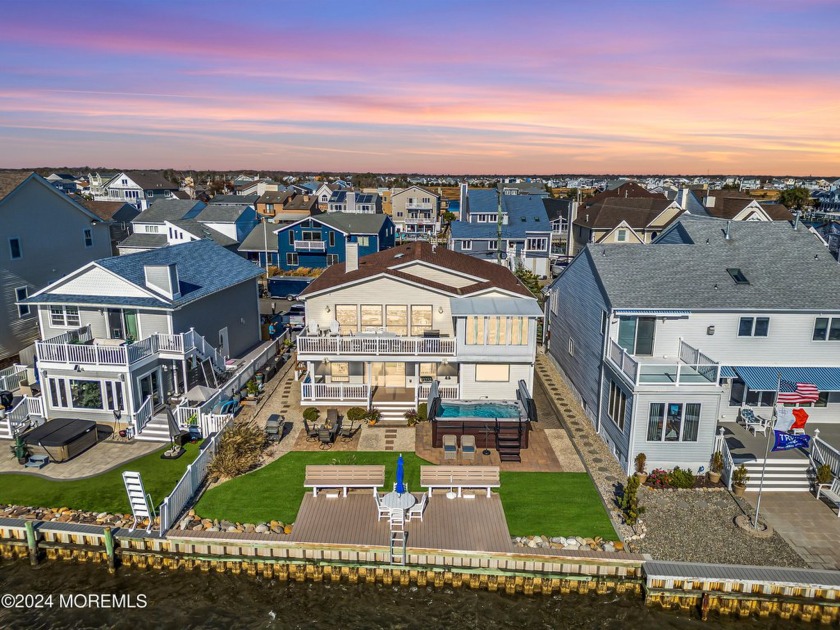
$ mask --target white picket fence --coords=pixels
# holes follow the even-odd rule
[[[226,414],[227,422],[218,428],[220,429],[202,444],[202,449],[198,456],[187,468],[185,472],[172,491],[164,500],[160,507],[159,513],[160,519],[160,534],[162,535],[174,525],[175,521],[184,510],[203,483],[207,475],[209,465],[215,455],[219,443],[224,433],[232,424],[232,416]]]

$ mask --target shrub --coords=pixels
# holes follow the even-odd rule
[[[317,408],[309,407],[304,410],[303,414],[303,418],[308,422],[315,422],[318,418],[321,412]]]
[[[418,415],[418,421],[425,421],[428,419],[427,410],[427,403],[423,402],[418,405],[417,413]]]
[[[682,469],[679,467],[675,467],[668,475],[668,481],[671,487],[678,488],[693,488],[695,484],[695,478],[691,469]]]
[[[749,475],[747,469],[742,463],[732,474],[732,483],[736,485],[746,485],[749,480]]]
[[[644,474],[645,470],[646,460],[646,455],[640,451],[635,458],[635,468],[636,472],[640,474]]]
[[[638,505],[638,498],[639,478],[634,475],[630,475],[627,479],[624,490],[619,502],[619,505],[624,515],[625,521],[630,526],[634,525],[637,521],[639,516],[644,512],[644,508]]]
[[[724,464],[723,456],[721,451],[716,451],[712,456],[710,464],[710,470],[715,473],[722,473]]]
[[[367,412],[365,408],[359,407],[352,407],[346,411],[346,418],[353,422],[358,422],[362,421],[365,417]]]
[[[830,466],[827,464],[822,464],[817,468],[816,473],[816,480],[818,484],[830,484],[832,481],[832,472]]]
[[[366,411],[364,418],[366,420],[371,424],[376,424],[379,420],[381,416],[381,412],[377,409],[372,407]]]
[[[236,424],[222,435],[215,457],[209,464],[208,470],[211,475],[226,478],[235,477],[249,471],[259,463],[261,454],[266,444],[266,437],[263,430],[251,424]]]
[[[411,409],[404,413],[404,416],[407,421],[408,426],[414,426],[418,422],[419,418],[418,411]]]
[[[649,475],[646,483],[652,487],[660,489],[670,487],[668,479],[668,472],[663,469],[654,469]]]

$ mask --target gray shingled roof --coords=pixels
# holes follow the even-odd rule
[[[195,200],[164,199],[155,201],[144,211],[143,211],[132,221],[136,223],[160,223],[187,218],[193,218],[207,205],[202,202]]]
[[[684,216],[659,238],[664,238],[673,230],[678,230],[686,244],[656,242],[651,245],[588,245],[583,254],[592,262],[613,308],[658,308],[704,310],[736,309],[761,310],[799,309],[837,311],[840,292],[840,267],[814,235],[802,226],[796,231],[786,222],[730,222],[730,240],[725,239],[726,220]],[[739,268],[750,284],[736,284],[726,268]]]
[[[170,190],[175,191],[179,189],[179,186],[168,180],[160,173],[152,171],[125,171],[125,173],[132,181],[145,190]]]
[[[199,238],[206,238],[212,240],[221,246],[226,247],[238,244],[238,241],[214,229],[195,219],[181,219],[183,220],[170,221],[171,224]]]
[[[208,206],[201,211],[197,218],[201,221],[205,222],[228,223],[233,223],[237,221],[241,215],[249,206],[248,204],[215,204],[211,202]]]
[[[168,241],[165,234],[144,233],[140,232],[131,234],[118,244],[118,248],[126,248],[149,249],[158,248],[166,246]]]
[[[349,213],[337,212],[317,215],[312,217],[312,219],[347,233],[356,234],[376,234],[379,232],[386,220],[390,220],[389,215],[379,214]]]
[[[278,243],[277,237],[274,232],[279,226],[275,223],[270,223],[263,221],[256,225],[253,229],[243,241],[238,250],[242,252],[259,252],[266,251],[267,246],[269,251],[277,251]]]

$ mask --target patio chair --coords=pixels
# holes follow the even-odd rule
[[[335,408],[331,408],[327,410],[327,417],[326,422],[327,426],[331,427],[335,427],[338,423],[339,416],[338,415],[338,410]]]
[[[427,504],[428,497],[426,493],[424,492],[421,497],[420,501],[410,508],[407,512],[407,520],[409,521],[414,520],[418,518],[421,522],[423,519],[423,513]]]
[[[310,321],[307,328],[308,335],[313,336],[320,336],[320,328],[318,323],[314,321]]]
[[[338,321],[336,320],[332,320],[330,324],[330,330],[329,332],[331,336],[338,336],[340,333],[340,325]]]
[[[457,455],[457,437],[454,435],[444,435],[442,439],[443,440],[444,456],[444,460],[456,459]]]
[[[765,436],[770,423],[768,421],[756,416],[752,408],[746,407],[742,407],[740,411],[740,415],[744,422],[745,428],[752,431],[754,436],[760,431]]]
[[[383,506],[380,501],[380,498],[377,492],[374,492],[374,499],[377,507],[378,515],[378,520],[390,519],[390,515],[391,511],[390,508]]]
[[[461,438],[461,446],[462,458],[466,460],[474,460],[476,451],[475,436],[469,435],[463,435]]]
[[[352,440],[356,431],[355,423],[351,421],[349,426],[344,426],[340,429],[339,434],[343,441],[348,442]]]
[[[330,430],[325,428],[318,430],[318,438],[320,441],[319,449],[323,450],[327,450],[332,448],[332,434]]]
[[[303,419],[304,426],[307,437],[307,441],[316,441],[319,437],[319,433],[318,429],[314,427],[309,425],[306,419]]]

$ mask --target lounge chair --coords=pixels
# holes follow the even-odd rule
[[[442,439],[443,440],[444,456],[444,460],[452,460],[456,459],[457,455],[457,437],[454,435],[444,435]]]
[[[331,427],[335,427],[338,423],[338,410],[335,408],[331,408],[327,410],[327,417],[326,422],[327,426]]]
[[[318,438],[320,441],[319,449],[323,450],[327,450],[332,448],[332,432],[328,429],[323,428],[318,430]]]
[[[476,450],[475,441],[475,437],[471,435],[463,435],[461,438],[461,446],[462,458],[465,460],[474,460]]]
[[[428,497],[426,493],[424,492],[421,497],[420,501],[410,508],[407,512],[407,520],[409,521],[414,520],[418,518],[421,522],[423,519],[423,513],[427,504]]]
[[[316,441],[319,437],[319,433],[318,429],[309,425],[305,418],[303,420],[304,426],[307,437],[307,441]]]

